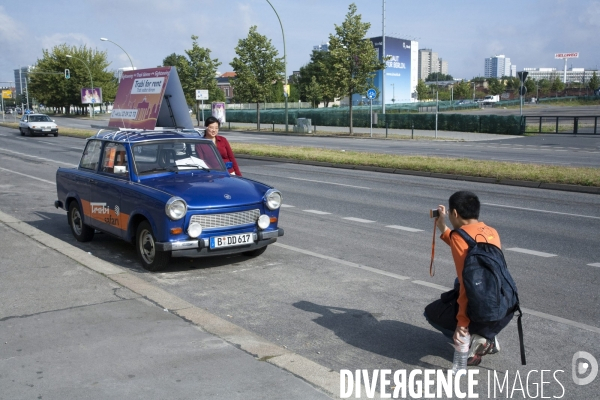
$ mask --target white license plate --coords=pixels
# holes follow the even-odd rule
[[[210,240],[210,248],[212,249],[228,247],[237,246],[248,245],[253,243],[253,233],[242,233],[244,234],[226,235],[227,236],[211,237]]]
[[[49,128],[46,129],[45,127],[44,129],[41,130],[44,131],[51,131],[51,129]]]

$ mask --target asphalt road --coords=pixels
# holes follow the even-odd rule
[[[508,264],[520,290],[522,305],[527,311],[524,322],[529,365],[520,367],[515,321],[500,334],[501,353],[484,358],[479,378],[482,398],[485,392],[488,371],[507,371],[511,385],[517,370],[523,375],[532,370],[556,370],[567,399],[594,398],[600,388],[600,378],[586,386],[575,386],[571,380],[571,358],[576,351],[588,351],[600,360],[597,343],[600,332],[600,301],[598,287],[600,280],[600,197],[596,195],[514,187],[278,163],[239,160],[244,176],[271,184],[283,192],[284,204],[280,222],[287,234],[255,260],[240,256],[192,260],[175,258],[167,271],[154,274],[141,270],[132,245],[102,234],[85,244],[75,242],[66,223],[66,213],[52,206],[56,197],[54,179],[55,169],[77,164],[84,140],[69,137],[21,138],[15,130],[0,128],[0,210],[123,268],[177,296],[333,370],[380,369],[449,368],[453,352],[446,339],[427,324],[422,315],[423,308],[453,283],[454,269],[449,249],[438,239],[436,249],[436,275],[431,279],[428,271],[433,225],[427,210],[445,202],[451,193],[462,188],[477,192],[483,204],[481,219],[499,230]],[[560,396],[562,387],[546,375],[545,396]]]

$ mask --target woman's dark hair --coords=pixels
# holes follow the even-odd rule
[[[459,216],[464,219],[478,219],[480,211],[480,202],[477,196],[473,192],[467,191],[458,191],[451,195],[449,199],[449,210],[456,210]]]
[[[205,121],[204,125],[207,127],[212,124],[215,123],[217,123],[220,128],[220,121],[216,118],[213,116],[209,116]]]

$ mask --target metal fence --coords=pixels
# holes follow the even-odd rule
[[[598,125],[599,116],[534,116],[524,115],[522,118],[522,133],[549,133],[572,134],[600,134],[600,128]]]

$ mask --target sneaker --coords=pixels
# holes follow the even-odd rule
[[[480,364],[482,359],[482,356],[488,354],[493,345],[493,342],[477,334],[473,334],[471,337],[471,342],[467,362],[467,366],[476,366]]]
[[[498,341],[497,336],[496,336],[489,351],[488,350],[488,354],[494,354],[498,353],[501,349]]]

